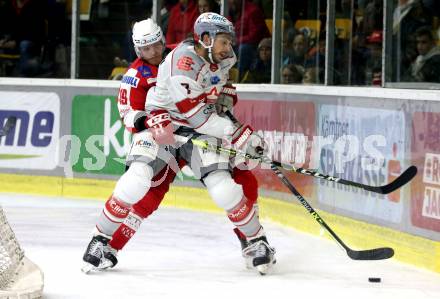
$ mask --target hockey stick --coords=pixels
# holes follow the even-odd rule
[[[359,188],[376,193],[383,194],[387,194],[392,192],[406,184],[414,178],[417,173],[417,167],[412,165],[408,168],[400,175],[393,181],[385,185],[379,186],[375,186],[367,185],[360,183],[324,174],[318,172],[310,169],[301,168],[297,168],[292,165],[288,165],[287,169],[282,163],[275,161],[271,162],[278,167],[282,167],[287,170],[291,171],[305,175],[310,176],[345,185]],[[239,155],[247,159],[262,160],[258,157],[253,157],[244,153],[240,153]],[[225,113],[233,122],[238,122],[229,110],[226,110]],[[220,151],[227,153],[228,149]],[[238,154],[235,152],[234,156]]]
[[[385,185],[379,186],[373,186],[351,181],[336,177],[328,175],[322,174],[313,170],[301,168],[297,168],[292,165],[289,165],[290,168],[288,170],[306,175],[311,176],[338,183],[345,185],[357,187],[365,190],[377,193],[383,194],[387,194],[392,192],[406,184],[417,174],[417,167],[412,165],[408,168],[400,175],[393,181]],[[282,167],[282,163],[274,161],[273,163],[278,167]]]
[[[287,188],[291,191],[310,214],[334,239],[338,243],[344,248],[347,254],[351,259],[356,260],[381,260],[391,258],[394,254],[394,249],[387,247],[377,248],[365,250],[354,250],[348,247],[338,236],[326,223],[304,198],[296,189],[292,184],[285,176],[277,166],[271,163],[271,168],[274,172]]]
[[[301,168],[297,168],[290,164],[286,169],[286,165],[276,161],[271,161],[275,166],[284,168],[289,171],[293,171],[293,172],[322,179],[333,182],[355,187],[381,194],[387,194],[392,192],[406,184],[417,174],[417,167],[411,166],[393,181],[383,186],[373,186],[351,181],[328,175],[317,172],[313,170]],[[228,148],[224,148],[220,146],[209,143],[205,141],[196,140],[192,140],[193,143],[200,147],[228,155],[233,157],[237,156],[242,158],[264,162],[261,157],[256,157],[243,152]]]
[[[273,161],[266,157],[259,158],[262,162],[270,164],[272,169],[288,189],[293,193],[303,206],[310,214],[335,240],[338,243],[343,247],[350,258],[354,260],[379,260],[391,258],[394,254],[394,250],[388,247],[357,251],[350,248],[345,244],[327,224],[296,189],[273,162]],[[212,151],[219,153],[228,153],[226,154],[234,153],[234,156],[243,156],[248,158],[253,156],[248,155],[248,154],[230,149],[226,149],[209,143],[205,141],[191,139],[192,143],[202,149]]]
[[[9,117],[8,117],[2,129],[0,129],[0,138],[4,136],[8,135],[9,131],[15,126],[17,118],[15,116],[11,116]]]

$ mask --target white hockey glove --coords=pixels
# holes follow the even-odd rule
[[[217,97],[216,106],[216,110],[218,115],[222,116],[224,111],[227,110],[232,111],[232,107],[236,104],[238,99],[237,96],[236,89],[234,86],[230,85],[224,85],[222,89],[218,98]]]
[[[165,110],[155,110],[150,112],[145,122],[146,128],[148,128],[152,134],[155,141],[160,145],[171,145],[175,143],[174,133],[174,129],[169,113]]]
[[[267,146],[262,137],[255,132],[254,132],[253,128],[248,125],[239,125],[239,126],[233,134],[232,137],[232,143],[235,148],[245,151],[248,154],[255,157],[260,157],[264,155],[267,151]]]

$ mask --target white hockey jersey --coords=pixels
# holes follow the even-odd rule
[[[231,120],[219,116],[215,110],[215,102],[220,94],[222,87],[227,83],[229,70],[236,62],[236,57],[234,53],[231,53],[231,57],[224,60],[218,64],[211,64],[203,58],[196,54],[193,42],[183,42],[176,47],[166,58],[159,67],[156,86],[150,89],[147,96],[146,107],[147,112],[159,109],[164,109],[169,112],[173,123],[176,127],[183,126],[194,129],[196,132],[212,136],[219,138],[230,137],[234,131],[234,126]]]

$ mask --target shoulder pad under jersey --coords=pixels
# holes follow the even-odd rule
[[[205,62],[202,58],[195,53],[193,45],[188,43],[182,43],[169,55],[172,55],[171,77],[174,76],[183,76],[188,77],[196,81],[199,73]]]

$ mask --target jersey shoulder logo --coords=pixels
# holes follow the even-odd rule
[[[177,68],[184,71],[189,71],[193,70],[192,65],[195,64],[192,58],[188,56],[183,56],[179,58],[177,62]]]
[[[134,87],[137,87],[139,82],[139,78],[134,77],[130,76],[124,75],[121,81],[122,84],[126,84],[130,85]]]
[[[145,78],[146,77],[151,77],[153,74],[151,68],[145,65],[144,65],[137,67],[138,72],[142,75],[141,76]]]

